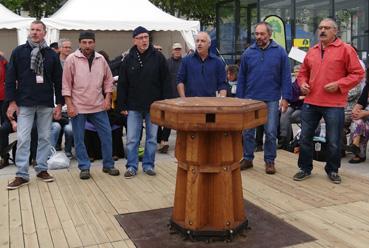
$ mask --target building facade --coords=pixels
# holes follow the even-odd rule
[[[293,45],[306,49],[316,44],[317,40],[316,31],[321,19],[328,17],[334,18],[337,22],[339,26],[339,35],[342,40],[355,46],[358,50],[358,54],[361,59],[368,64],[369,40],[369,1],[367,0],[225,0],[217,2],[217,21],[216,26],[217,34],[216,36],[218,52],[225,58],[227,62],[237,61],[245,48],[254,42],[254,34],[255,24],[270,15],[276,15],[282,18],[285,24],[287,50],[289,51]]]

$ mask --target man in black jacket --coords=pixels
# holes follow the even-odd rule
[[[48,172],[47,159],[50,153],[50,145],[49,138],[53,114],[55,119],[60,119],[61,115],[61,105],[63,101],[61,93],[61,87],[62,71],[59,59],[57,55],[45,42],[46,28],[45,24],[40,21],[35,21],[31,23],[29,38],[26,43],[15,48],[11,56],[8,66],[6,77],[6,98],[9,102],[7,113],[8,120],[14,120],[14,112],[17,112],[17,149],[15,161],[18,169],[15,180],[8,184],[8,189],[15,189],[28,183],[29,179],[28,169],[29,165],[28,161],[30,149],[31,132],[34,120],[36,122],[38,133],[38,144],[35,170],[38,178],[46,182],[50,182],[55,179]],[[57,105],[54,109],[54,93]]]
[[[149,31],[143,27],[139,26],[133,32],[133,46],[130,50],[129,54],[124,58],[120,69],[117,93],[117,97],[118,107],[122,114],[127,115],[127,170],[124,175],[127,178],[131,178],[136,175],[138,167],[138,150],[143,120],[145,120],[146,136],[145,150],[142,162],[143,171],[148,175],[152,176],[156,175],[154,167],[156,147],[157,125],[151,123],[150,114],[150,105],[155,101],[170,98],[171,90],[168,67],[165,58],[162,53],[154,49],[149,42]]]

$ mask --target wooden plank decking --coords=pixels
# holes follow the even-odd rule
[[[17,190],[9,191],[5,189],[9,179],[0,179],[0,247],[135,247],[115,219],[114,215],[124,213],[154,209],[172,206],[176,171],[175,159],[170,158],[158,161],[157,177],[149,177],[141,174],[130,180],[120,177],[111,177],[101,172],[101,167],[94,165],[92,172],[93,179],[85,181],[78,179],[78,169],[53,171],[57,181],[48,184],[37,180],[33,177],[30,184]],[[320,163],[316,163],[311,179],[295,183],[291,178],[296,171],[296,155],[278,150],[278,158],[276,162],[278,173],[271,176],[264,173],[262,153],[257,153],[253,169],[242,173],[244,197],[260,207],[281,218],[316,238],[314,242],[301,244],[296,247],[369,247],[369,180],[347,173],[342,174],[343,182],[339,185],[335,185],[328,181]],[[119,160],[118,165],[121,170],[124,162]]]

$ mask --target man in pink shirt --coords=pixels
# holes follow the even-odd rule
[[[71,118],[76,155],[80,171],[80,179],[90,179],[90,168],[91,164],[88,156],[84,142],[85,123],[88,119],[95,127],[101,142],[101,147],[103,159],[103,172],[116,177],[120,174],[118,169],[114,168],[114,162],[112,158],[112,142],[111,129],[107,113],[106,111],[111,108],[111,101],[113,80],[112,74],[106,61],[103,56],[95,52],[95,34],[91,32],[81,32],[79,39],[79,49],[67,57],[64,64],[62,94],[65,98],[68,114]]]
[[[312,160],[313,152],[313,136],[322,117],[325,121],[326,127],[327,154],[325,170],[329,178],[332,182],[337,184],[341,183],[341,178],[338,173],[340,166],[341,137],[344,121],[344,108],[347,103],[347,95],[349,90],[359,83],[364,76],[364,72],[361,66],[356,53],[352,46],[343,42],[337,37],[338,27],[336,22],[333,19],[327,18],[321,21],[318,28],[318,33],[320,42],[309,50],[304,60],[297,78],[301,91],[305,95],[304,104],[302,108],[301,118],[302,128],[300,139],[300,150],[298,162],[299,172],[294,175],[293,179],[297,181],[303,180],[310,176],[313,168]]]

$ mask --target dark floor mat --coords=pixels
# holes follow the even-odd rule
[[[200,248],[225,247],[234,248],[238,247],[259,248],[275,248],[293,245],[314,241],[316,239],[305,233],[264,210],[249,202],[245,201],[248,216],[248,220],[250,229],[245,232],[246,236],[237,236],[232,242],[226,243],[222,241],[207,243],[201,241],[195,242],[184,240],[180,234],[170,234],[168,225],[172,210],[172,208],[168,208],[132,213],[117,215],[116,218],[136,247],[143,248],[164,248],[193,247]]]

